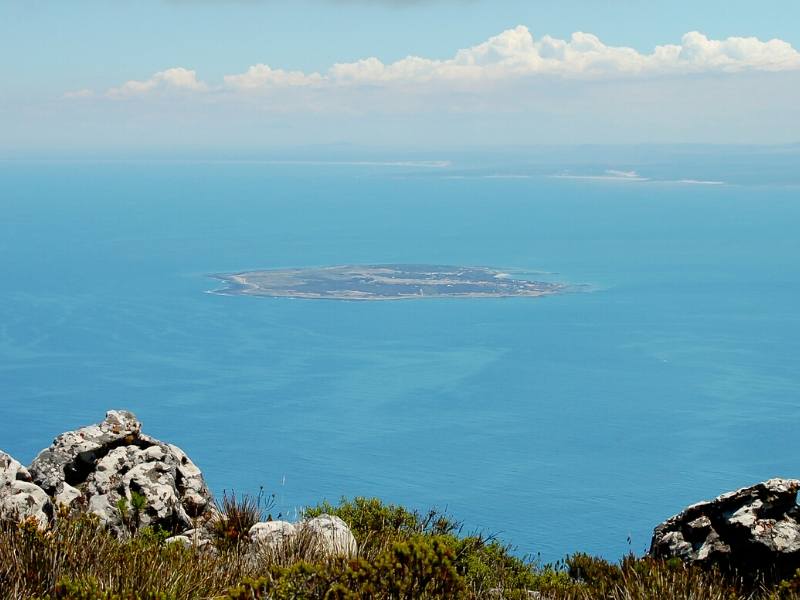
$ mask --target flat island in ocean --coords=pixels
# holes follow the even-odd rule
[[[564,292],[567,288],[566,284],[538,281],[512,277],[509,273],[491,268],[430,265],[352,265],[324,267],[257,270],[228,274],[216,274],[211,276],[226,283],[226,287],[212,292],[217,294],[310,299],[370,300],[390,300],[432,298],[523,297],[540,297]]]

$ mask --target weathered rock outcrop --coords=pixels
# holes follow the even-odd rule
[[[73,487],[83,484],[95,467],[97,461],[114,448],[135,443],[141,429],[141,424],[132,413],[125,411],[109,411],[102,423],[63,433],[56,437],[51,446],[41,451],[30,466],[31,473],[35,481],[50,495],[55,495],[66,486]]]
[[[212,497],[200,471],[178,447],[164,443],[141,433],[141,424],[131,412],[109,410],[103,422],[59,435],[50,447],[42,451],[31,464],[30,473],[34,482],[53,498],[55,503],[71,508],[86,510],[97,515],[106,526],[120,534],[125,532],[133,521],[136,526],[158,526],[177,533],[192,528],[196,519],[203,521],[212,515],[214,508]],[[138,498],[143,498],[143,507],[137,504]]]
[[[800,488],[800,480],[772,479],[765,482],[722,495],[713,500],[692,505],[679,514],[667,520],[655,529],[650,550],[652,556],[664,558],[678,557],[687,562],[708,566],[714,565],[727,569],[735,569],[743,574],[762,572],[772,575],[788,574],[800,567],[800,508],[797,503],[797,493]]]
[[[53,507],[49,497],[41,488],[33,483],[29,471],[9,455],[0,451],[0,518],[19,520],[33,518],[43,527],[47,525],[53,516]]]
[[[60,434],[48,448],[41,451],[28,469],[6,454],[0,452],[0,518],[24,519],[35,518],[43,528],[57,518],[56,508],[88,512],[97,516],[103,525],[118,535],[126,536],[139,527],[157,526],[174,533],[168,542],[192,547],[213,549],[212,535],[208,526],[220,516],[201,472],[181,449],[143,434],[141,424],[131,412],[109,410],[103,422]],[[265,548],[276,550],[300,536],[307,549],[325,556],[355,556],[357,552],[356,540],[347,525],[337,516],[321,515],[298,523],[271,521],[257,524],[248,532],[254,551]]]

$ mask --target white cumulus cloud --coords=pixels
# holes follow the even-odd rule
[[[606,76],[624,76],[697,73],[702,72],[736,72],[752,70],[776,71],[800,69],[800,54],[787,42],[775,39],[765,42],[753,37],[732,37],[722,40],[713,40],[698,32],[686,33],[679,44],[657,46],[651,53],[641,53],[632,48],[608,46],[592,33],[576,32],[567,40],[544,36],[537,41],[527,27],[518,25],[477,45],[457,51],[453,58],[441,60],[412,56],[387,64],[372,56],[355,62],[334,64],[324,75],[274,70],[261,64],[251,67],[246,73],[225,77],[226,83],[231,86],[250,90],[273,86],[302,85],[326,83],[340,85],[364,83],[371,84],[399,82],[406,83],[423,83],[433,81],[470,81],[538,75],[559,76],[567,78],[594,78]]]
[[[79,90],[69,91],[64,93],[63,97],[67,99],[85,99],[94,97],[94,91],[90,89],[81,89]]]
[[[180,67],[175,67],[155,73],[151,78],[143,81],[131,80],[118,87],[108,90],[107,95],[113,98],[122,98],[141,95],[161,90],[207,91],[208,85],[199,80],[195,71]]]
[[[164,90],[207,91],[243,93],[274,89],[309,88],[345,88],[358,85],[389,86],[396,84],[423,86],[434,83],[471,85],[485,81],[510,80],[540,76],[577,80],[586,79],[651,77],[705,73],[733,73],[751,71],[787,71],[800,69],[800,54],[789,43],[777,39],[762,41],[754,37],[731,37],[721,40],[714,40],[697,31],[685,34],[679,44],[658,45],[650,53],[642,53],[632,48],[606,45],[595,34],[575,32],[567,40],[546,36],[536,39],[527,27],[519,25],[474,46],[458,50],[451,58],[439,59],[411,56],[387,64],[373,56],[353,62],[335,64],[322,73],[284,70],[261,63],[253,65],[243,72],[224,76],[222,84],[212,87],[198,79],[195,71],[178,67],[159,72],[144,81],[132,80],[108,91],[107,95],[115,98],[141,95]]]
[[[226,86],[234,89],[249,90],[272,86],[280,87],[312,85],[323,81],[322,76],[317,73],[307,75],[301,71],[287,71],[280,69],[273,69],[269,66],[264,64],[257,64],[249,68],[246,72],[241,74],[224,76],[224,81]]]
[[[787,42],[776,39],[763,42],[754,37],[731,37],[721,41],[711,40],[704,35],[695,31],[683,36],[681,45],[677,47],[669,47],[668,53],[675,56],[676,64],[690,65],[696,68],[727,71],[756,70],[776,71],[800,68],[800,54]]]

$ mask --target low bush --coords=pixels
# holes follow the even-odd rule
[[[318,505],[307,508],[304,512],[305,517],[311,518],[324,514],[336,515],[347,523],[359,543],[361,555],[367,558],[373,558],[393,542],[408,539],[416,535],[435,535],[454,534],[462,529],[460,524],[437,510],[432,510],[422,513],[394,505],[381,503],[380,499],[357,497],[352,500],[343,498],[338,505],[333,505],[326,501]]]
[[[343,563],[334,561],[320,564],[299,563],[287,568],[273,567],[267,576],[245,583],[230,591],[226,598],[233,600],[267,599],[272,600],[311,600],[315,599],[338,600],[375,599],[422,600],[445,599],[465,597],[467,592],[465,580],[455,571],[453,551],[435,538],[417,538],[408,542],[397,542],[380,554],[372,563],[361,558]]]
[[[479,535],[462,535],[459,523],[436,511],[421,513],[360,497],[337,505],[323,504],[308,510],[308,517],[325,512],[338,515],[350,525],[360,544],[360,555],[352,560],[324,558],[308,550],[302,534],[278,551],[255,552],[242,536],[255,518],[264,516],[253,502],[234,499],[223,514],[222,541],[209,550],[165,543],[166,533],[142,527],[124,539],[115,538],[90,516],[61,513],[50,530],[40,530],[36,522],[0,522],[0,599],[79,600],[188,600],[192,599],[349,600],[524,600],[800,600],[800,575],[772,586],[748,587],[727,575],[685,566],[681,561],[665,561],[628,556],[616,563],[578,553],[555,565],[544,565],[521,558],[497,540]]]

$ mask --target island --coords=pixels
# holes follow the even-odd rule
[[[273,269],[248,271],[231,274],[215,274],[210,276],[224,282],[227,287],[209,292],[214,294],[309,299],[368,300],[399,300],[431,298],[541,297],[563,292],[568,288],[565,284],[530,280],[513,276],[508,272],[485,267],[474,267],[404,264],[381,264],[377,265],[351,265],[310,268]]]

